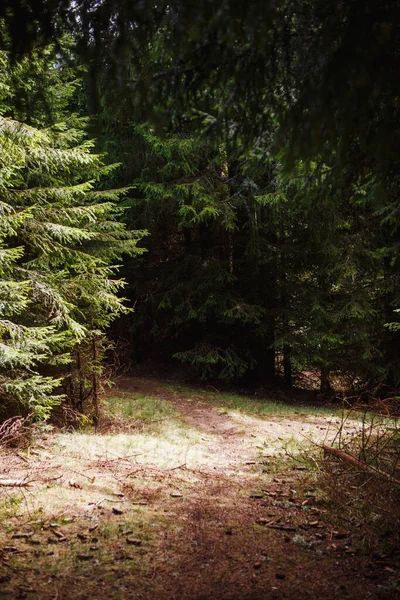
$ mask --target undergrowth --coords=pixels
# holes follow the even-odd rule
[[[400,419],[365,411],[358,414],[360,425],[358,432],[350,436],[346,435],[339,429],[336,444],[341,453],[336,455],[327,450],[327,454],[321,464],[321,469],[318,481],[321,488],[325,492],[330,509],[339,521],[350,522],[357,531],[357,542],[359,549],[368,552],[393,552],[400,547]]]

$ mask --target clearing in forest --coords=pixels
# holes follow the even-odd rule
[[[0,599],[26,598],[42,600],[127,599],[159,600],[215,599],[234,600],[299,599],[393,599],[400,590],[396,566],[380,557],[365,556],[355,541],[349,521],[344,514],[341,522],[333,521],[328,506],[316,483],[318,444],[333,442],[342,419],[330,409],[313,409],[177,387],[146,378],[122,378],[106,402],[111,415],[103,420],[97,432],[62,432],[50,430],[25,450],[0,452],[1,481],[11,484],[0,486]],[[345,426],[349,435],[357,430],[357,424],[349,421]]]

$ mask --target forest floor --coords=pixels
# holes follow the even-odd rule
[[[101,423],[97,431],[64,432],[48,430],[26,449],[0,451],[0,479],[23,484],[19,487],[0,486],[0,599],[26,598],[43,600],[126,599],[158,600],[385,599],[400,597],[400,565],[383,555],[364,553],[347,515],[334,516],[317,483],[321,444],[333,442],[341,425],[340,415],[329,408],[306,408],[174,386],[153,379],[121,378],[106,403],[112,414]],[[348,420],[343,427],[349,435],[357,431],[358,423]]]

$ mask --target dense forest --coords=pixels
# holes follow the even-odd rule
[[[4,0],[0,14],[0,419],[21,412],[42,420],[62,399],[95,419],[103,381],[113,360],[123,367],[147,364],[174,369],[180,364],[197,379],[220,380],[244,387],[314,385],[328,395],[336,389],[392,396],[400,381],[400,153],[399,5],[389,1],[264,0],[162,1],[96,0],[36,0],[32,2]]]

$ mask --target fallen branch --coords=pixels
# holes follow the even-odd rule
[[[0,480],[0,487],[25,487],[29,486],[30,482],[29,481],[13,480]]]
[[[27,417],[15,416],[8,419],[0,424],[0,447],[6,447],[19,446],[29,438],[32,433],[32,430],[30,424],[30,419],[32,415],[28,415]]]
[[[346,461],[363,470],[370,473],[383,478],[395,485],[400,486],[400,481],[391,475],[356,458],[347,453],[340,449],[327,446],[323,446],[324,454],[329,454]]]
[[[18,452],[15,452],[16,456],[26,463],[29,464],[29,460],[24,456]]]
[[[266,524],[266,527],[273,529],[285,531],[296,531],[296,527],[295,527],[288,525],[270,524]]]

